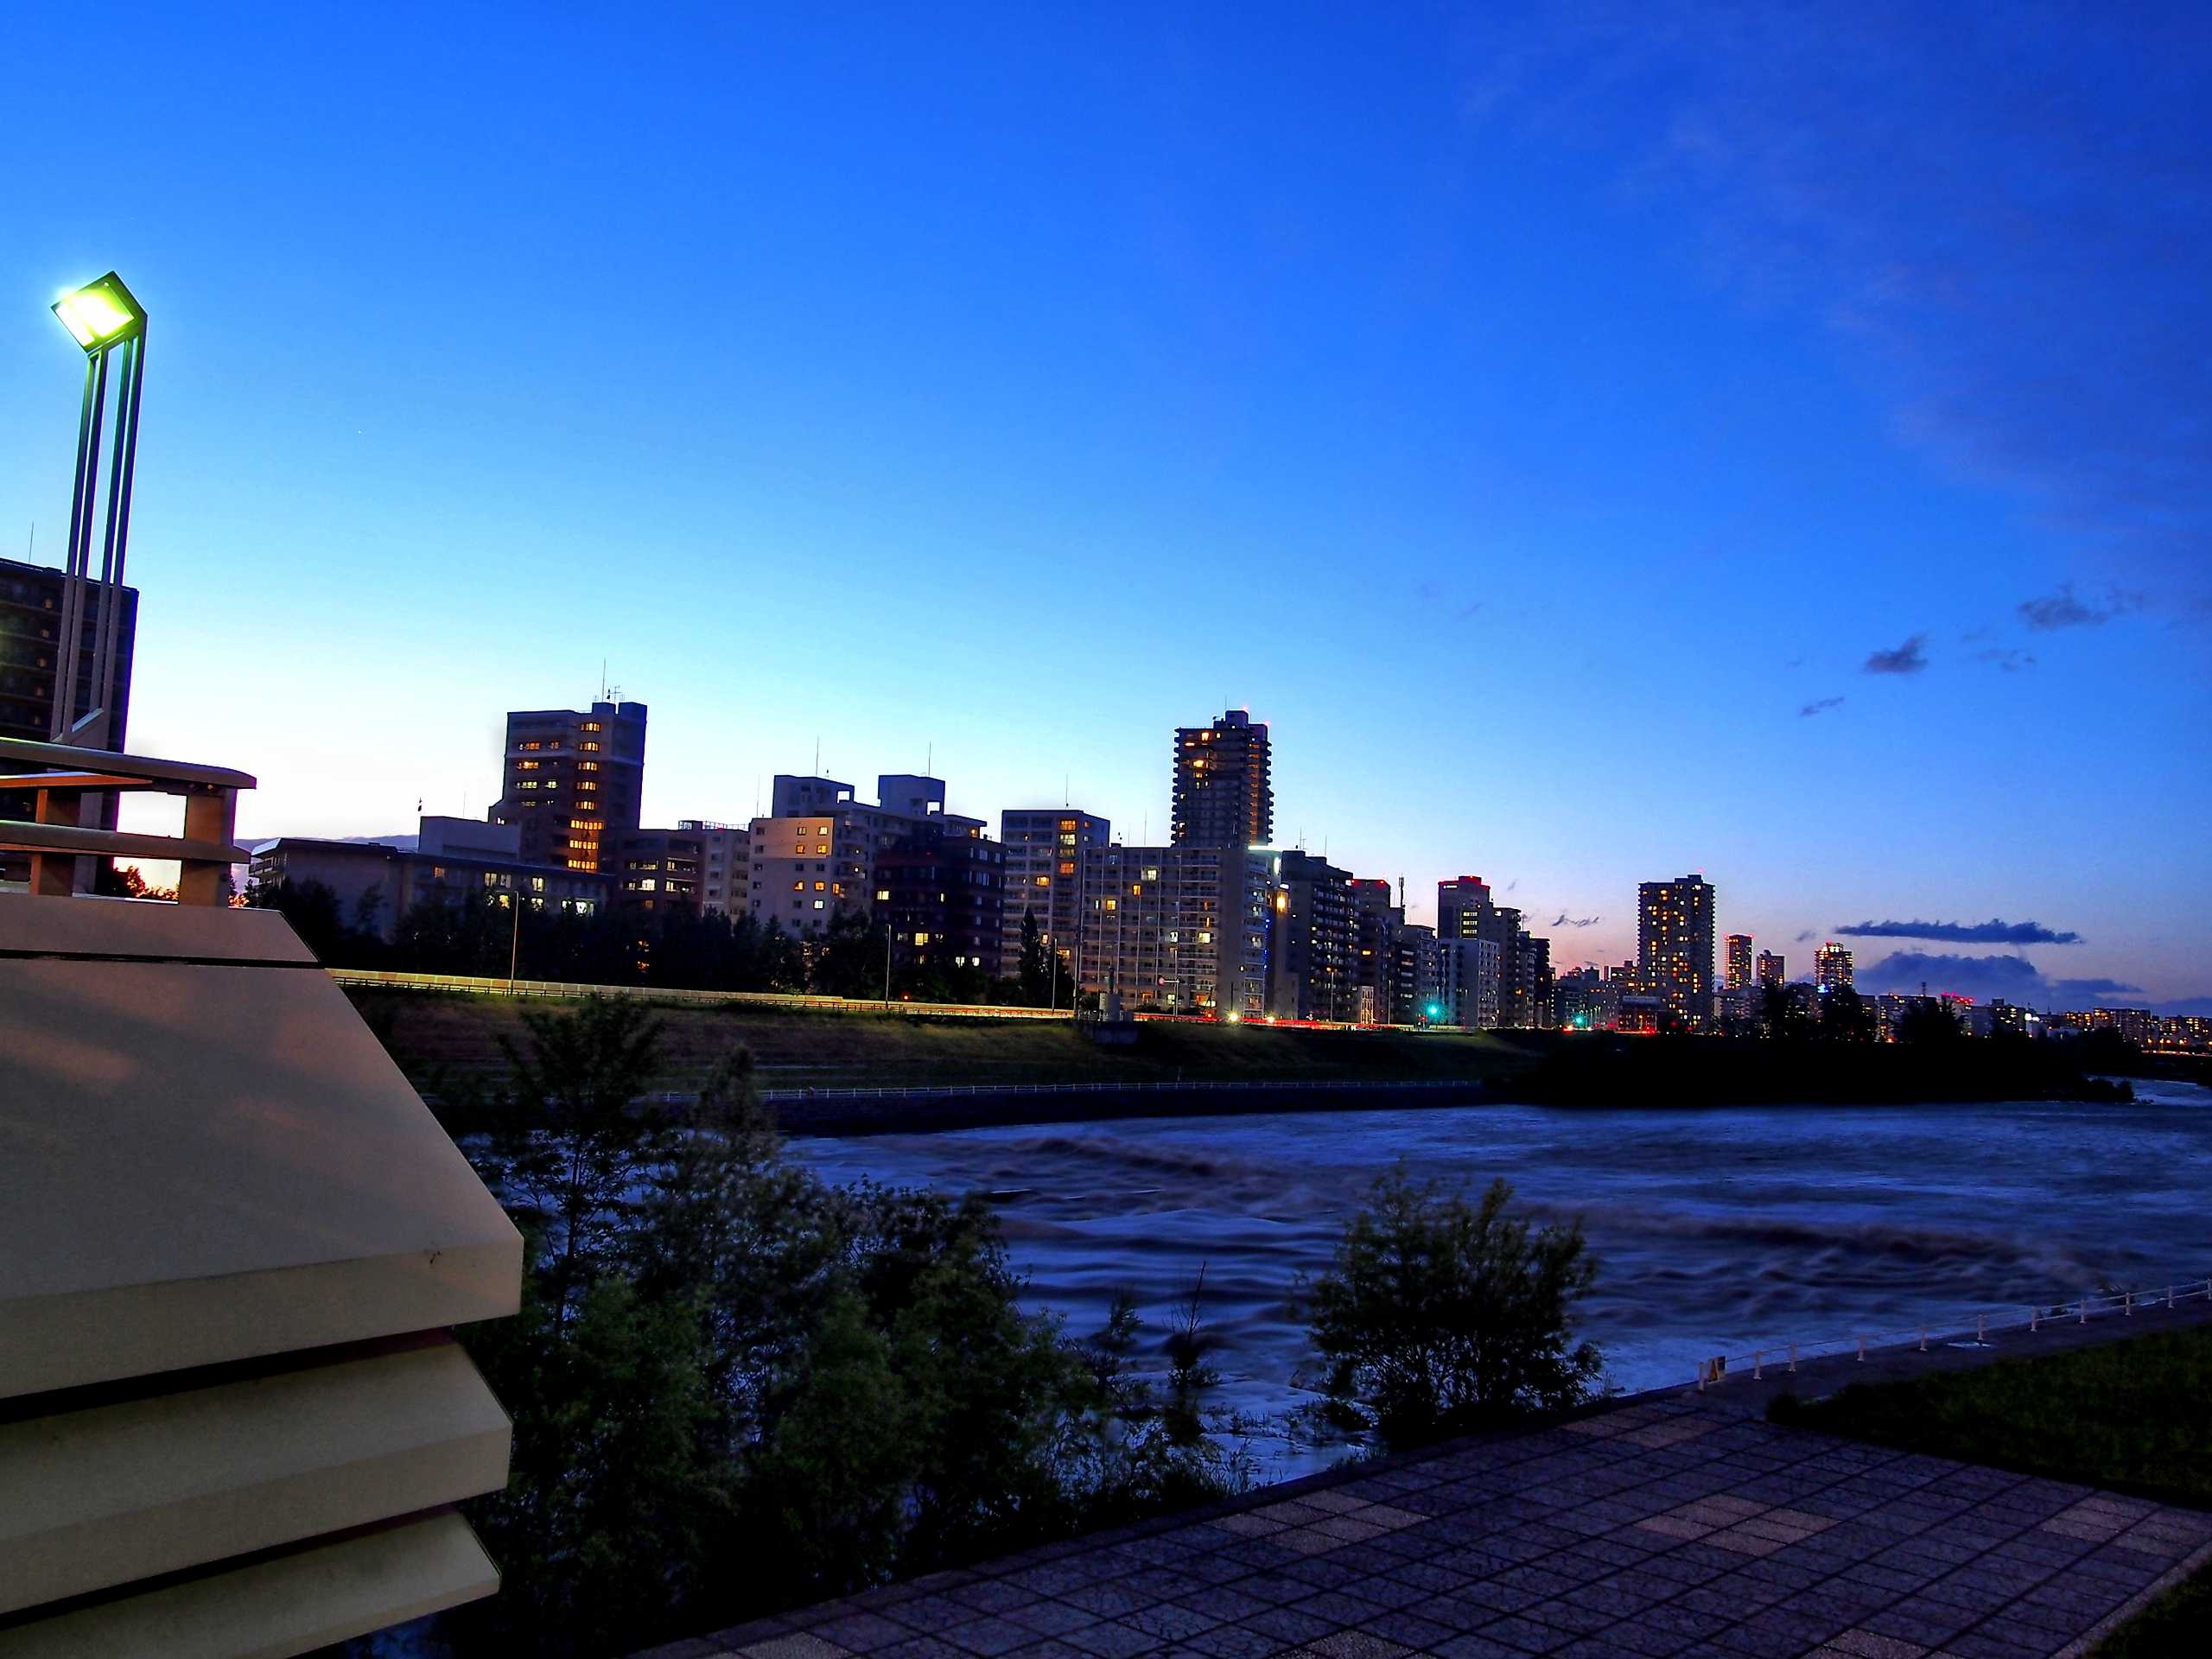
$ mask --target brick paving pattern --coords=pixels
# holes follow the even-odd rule
[[[1451,1659],[2052,1659],[2185,1562],[2212,1549],[2212,1515],[1784,1427],[1690,1398],[1647,1401],[1533,1433],[1450,1444],[1429,1453],[1272,1490],[1236,1508],[1059,1543],[656,1649],[653,1659],[1402,1659],[1415,1652]]]

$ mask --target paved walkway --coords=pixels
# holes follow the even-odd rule
[[[2212,1516],[1768,1424],[1735,1406],[1694,1395],[1650,1399],[1535,1432],[1471,1440],[1268,1490],[1243,1504],[1054,1545],[655,1649],[653,1659],[1119,1659],[1187,1655],[1209,1659],[1399,1659],[1415,1652],[1451,1659],[1763,1659],[1814,1654],[1823,1659],[2044,1659],[2085,1651],[2091,1637],[2188,1566],[2212,1557]]]

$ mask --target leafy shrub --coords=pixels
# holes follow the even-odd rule
[[[1569,1408],[1593,1397],[1603,1367],[1595,1345],[1573,1341],[1572,1307],[1593,1282],[1596,1268],[1579,1225],[1537,1228],[1507,1213],[1512,1189],[1495,1180],[1476,1206],[1431,1183],[1416,1183],[1401,1168],[1377,1179],[1363,1211],[1348,1224],[1330,1270],[1310,1288],[1312,1341],[1329,1367],[1329,1391],[1340,1413],[1365,1420],[1394,1448],[1493,1426],[1520,1414]]]

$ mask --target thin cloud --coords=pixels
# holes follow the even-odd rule
[[[2035,665],[2037,660],[2034,656],[2018,647],[1991,647],[1975,653],[1975,661],[1990,664],[2008,673],[2022,671]]]
[[[1838,925],[1834,931],[1842,937],[1924,939],[1942,942],[2019,945],[2036,944],[2069,944],[2082,942],[2082,936],[2073,931],[2057,931],[2034,921],[2009,922],[1998,918],[1979,923],[1883,920]]]
[[[1896,648],[1885,650],[1878,649],[1870,654],[1864,665],[1864,672],[1877,674],[1910,674],[1921,672],[1929,665],[1925,652],[1926,633],[1915,633]]]
[[[2108,585],[2102,599],[2085,600],[2075,593],[2073,583],[2063,583],[2054,593],[2022,601],[2016,609],[2030,627],[2044,632],[2082,626],[2100,626],[2113,619],[2145,608],[2145,596]]]
[[[1816,716],[1841,705],[1847,699],[1841,696],[1836,696],[1813,702],[1802,706],[1798,712],[1800,719]]]
[[[2050,981],[2051,990],[2063,998],[2101,998],[2126,995],[2139,995],[2144,994],[2144,987],[2105,977],[2072,978]]]
[[[1887,400],[1899,440],[1935,454],[1965,480],[2008,489],[2088,556],[2201,592],[2212,500],[2202,486],[2212,397],[2201,348],[2212,317],[2212,244],[2200,234],[2212,162],[2202,140],[2202,78],[2186,7],[2064,8],[2025,24],[2013,9],[1930,9],[1888,1],[1823,11],[1813,28],[1802,7],[1638,7],[1600,0],[1569,8],[1472,8],[1458,46],[1471,73],[1465,106],[1471,121],[1509,123],[1535,140],[1578,146],[1613,165],[1624,210],[1679,226],[1683,251],[1755,307],[1822,319]]]
[[[1563,911],[1550,925],[1557,927],[1586,928],[1595,925],[1603,918],[1598,916],[1579,918],[1569,918]]]

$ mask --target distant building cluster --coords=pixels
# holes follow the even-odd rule
[[[1854,991],[1852,951],[1831,941],[1815,950],[1810,982],[1790,982],[1783,957],[1730,933],[1716,974],[1716,889],[1696,873],[1640,885],[1635,959],[1555,971],[1550,944],[1477,874],[1439,882],[1433,925],[1408,921],[1403,880],[1360,875],[1303,848],[1276,848],[1270,730],[1239,709],[1173,734],[1168,840],[1142,846],[1118,841],[1107,817],[1071,804],[1004,810],[994,837],[986,819],[949,812],[944,782],[913,773],[879,775],[873,803],[836,778],[778,774],[766,813],[741,824],[682,818],[671,829],[640,825],[648,713],[644,702],[607,700],[579,710],[520,710],[507,715],[499,798],[484,822],[425,816],[414,846],[286,837],[256,855],[254,882],[312,880],[336,893],[347,924],[390,941],[415,906],[477,894],[493,905],[623,917],[646,939],[672,917],[719,914],[810,943],[855,918],[882,937],[887,968],[958,969],[1012,982],[1038,949],[1056,1002],[1076,992],[1099,1007],[1241,1020],[1645,1033],[1759,1031],[1774,999],[1816,1020],[1827,999]],[[2106,1022],[2146,1046],[2205,1045],[2204,1024],[2113,1011],[2055,1016],[1942,998],[1966,1033],[2087,1030]],[[1913,998],[1862,998],[1871,1036],[1892,1037]]]

